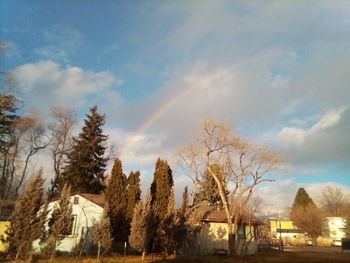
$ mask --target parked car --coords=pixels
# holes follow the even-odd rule
[[[334,247],[338,247],[342,246],[342,241],[340,240],[334,240],[331,242],[331,246]]]
[[[305,245],[309,246],[313,246],[313,242],[312,239],[308,239],[305,241]]]

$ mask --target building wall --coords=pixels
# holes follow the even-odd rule
[[[4,238],[6,238],[6,234],[5,233],[6,229],[9,227],[10,223],[9,221],[0,221],[0,236],[4,235]],[[0,239],[0,252],[6,252],[8,248],[8,244],[4,244]]]
[[[74,218],[72,234],[66,237],[61,241],[57,247],[57,251],[64,252],[71,252],[79,243],[82,237],[86,236],[88,240],[91,240],[92,226],[96,223],[101,219],[103,212],[103,208],[90,201],[79,195],[75,195],[70,198],[72,205],[72,214]],[[40,247],[39,240],[36,240],[33,244],[33,249],[36,251],[40,251]],[[49,208],[51,213],[54,208],[57,204],[57,201],[49,203]],[[76,196],[78,199],[78,204],[73,204]],[[89,245],[88,241],[85,245]],[[50,212],[49,216],[51,216]]]
[[[270,220],[270,222],[271,236],[279,238],[299,238],[304,237],[304,234],[297,231],[299,229],[294,225],[292,220]],[[278,232],[278,228],[279,229],[285,230],[282,233]]]
[[[198,253],[204,255],[211,254],[215,254],[215,250],[228,250],[228,226],[226,223],[208,222],[204,222],[201,230],[197,238],[197,247]],[[237,249],[238,254],[241,248],[245,244],[245,240],[249,240],[251,237],[251,242],[248,247],[247,252],[249,254],[255,253],[257,250],[257,245],[256,241],[254,237],[254,227],[245,226],[245,235],[247,239],[240,239],[236,241]]]
[[[326,220],[328,228],[329,231],[327,231],[330,238],[337,240],[341,240],[340,239],[345,237],[345,234],[343,229],[345,226],[345,219],[341,217],[327,217]]]

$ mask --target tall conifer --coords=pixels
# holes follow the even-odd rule
[[[169,203],[171,197],[173,185],[173,180],[172,171],[170,167],[166,161],[158,158],[156,163],[153,181],[151,185],[151,193],[152,201],[151,199],[152,215],[152,227],[153,233],[151,242],[154,249],[159,251],[164,248],[163,244],[162,231],[162,224],[167,215]]]
[[[164,219],[166,214],[170,195],[171,195],[171,190],[173,186],[173,180],[172,171],[166,160],[157,159],[153,181],[151,185],[152,205],[152,209],[159,220]]]
[[[43,185],[44,181],[42,177],[42,170],[40,170],[36,176],[27,184],[16,201],[14,210],[11,216],[11,223],[6,232],[7,236],[5,242],[9,243],[9,250],[8,252],[15,255],[16,259],[23,259],[28,257],[31,251],[33,241],[41,236],[47,213],[47,203],[44,202],[44,192]]]
[[[140,182],[140,172],[138,171],[135,172],[131,171],[127,180],[128,185],[127,188],[127,217],[130,222],[133,216],[135,206],[140,200],[141,195]]]
[[[59,182],[60,189],[63,189],[64,184],[67,183],[71,186],[71,191],[74,192],[93,193],[98,194],[104,189],[102,182],[105,179],[104,174],[107,160],[104,156],[106,148],[105,143],[107,136],[103,134],[102,126],[105,122],[105,115],[102,115],[97,112],[97,106],[90,108],[90,113],[86,115],[85,124],[82,131],[74,141],[73,149],[71,151],[68,155],[68,162],[62,174],[62,178]]]
[[[116,159],[112,170],[111,177],[108,184],[105,197],[108,207],[108,214],[111,220],[112,236],[115,242],[123,242],[127,241],[128,235],[128,224],[126,215],[127,203],[127,180],[126,176],[123,172],[122,168],[122,164],[120,160]]]
[[[302,206],[305,207],[309,205],[310,204],[314,205],[314,203],[312,199],[308,194],[305,189],[301,187],[302,188],[299,188],[295,197],[293,205],[293,208],[298,206]]]

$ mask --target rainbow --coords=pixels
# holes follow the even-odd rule
[[[158,120],[162,116],[177,103],[187,96],[192,93],[199,88],[204,86],[226,74],[231,71],[236,70],[244,66],[247,66],[275,55],[280,52],[280,49],[272,49],[265,52],[261,53],[255,56],[249,57],[237,62],[230,65],[224,68],[217,70],[212,73],[208,74],[199,82],[194,85],[190,85],[180,90],[177,94],[166,101],[149,116],[139,127],[136,131],[126,142],[122,147],[120,153],[121,156],[125,155],[133,144],[137,141],[138,137],[142,134]]]

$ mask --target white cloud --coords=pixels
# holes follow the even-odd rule
[[[281,149],[290,159],[290,161],[299,163],[316,162],[320,163],[334,161],[348,166],[350,152],[348,136],[350,131],[350,127],[348,123],[349,119],[349,113],[348,106],[344,106],[339,108],[330,110],[320,117],[318,121],[308,128],[285,127],[280,130],[277,135],[279,145]],[[298,124],[302,121],[298,120]]]
[[[331,110],[325,113],[319,121],[313,125],[310,129],[306,129],[290,127],[286,127],[281,130],[278,135],[281,144],[285,146],[289,146],[294,145],[299,146],[303,145],[303,144],[308,137],[313,136],[319,132],[325,130],[334,126],[338,123],[342,115],[347,108],[346,106],[340,108],[335,110]]]
[[[117,78],[107,71],[101,72],[96,72],[86,71],[78,67],[61,68],[60,64],[50,61],[39,61],[41,62],[30,64],[25,64],[18,67],[13,70],[19,84],[19,87],[22,91],[27,105],[39,108],[42,113],[46,112],[49,106],[56,105],[68,105],[77,108],[84,106],[88,100],[87,96],[94,94],[94,99],[88,101],[92,104],[98,97],[110,94],[110,89],[121,84],[123,81]]]

